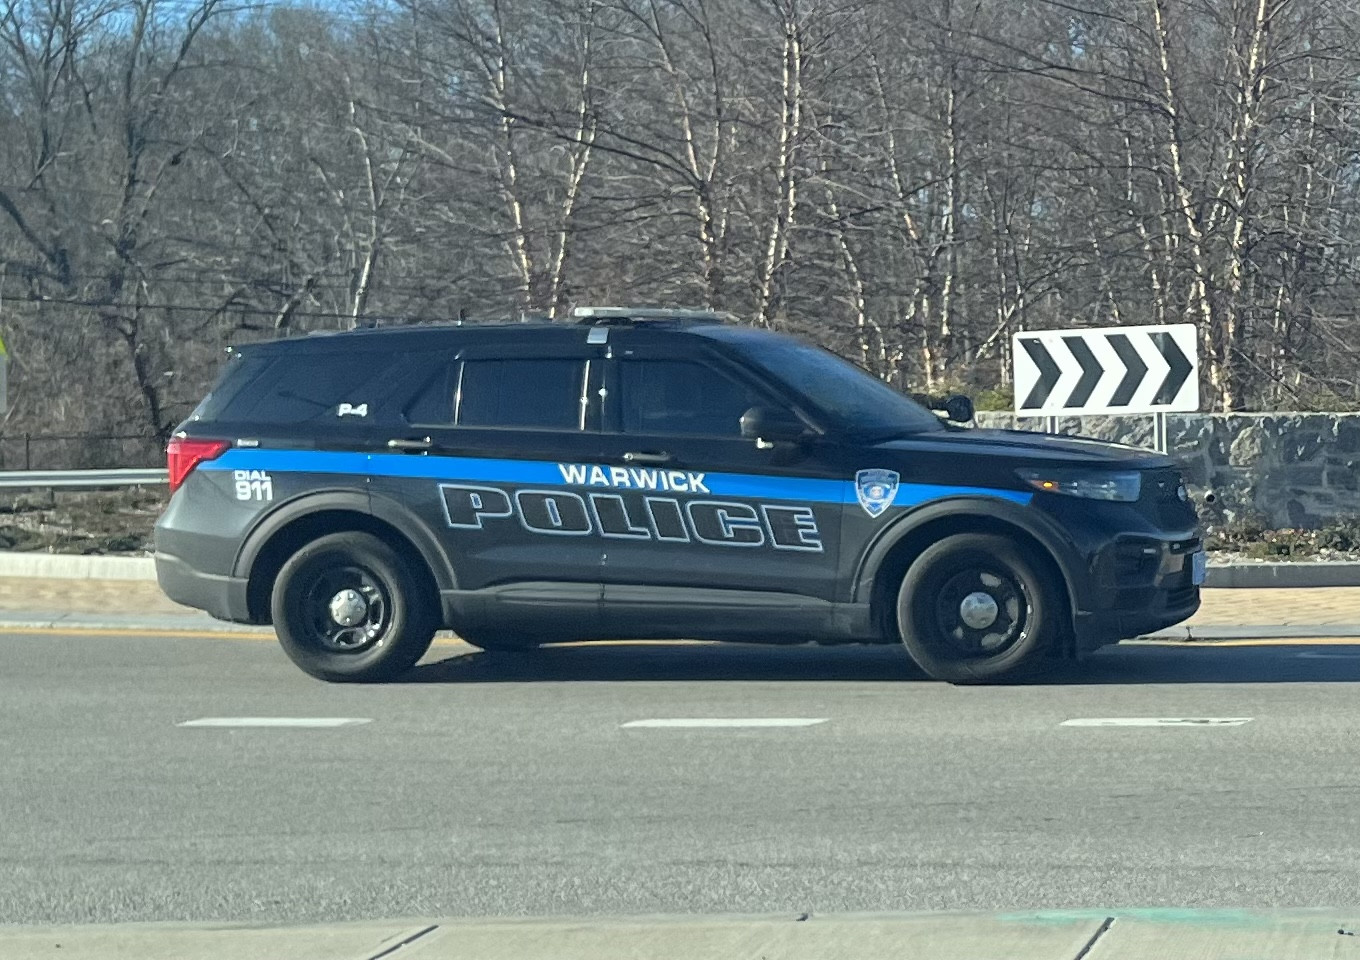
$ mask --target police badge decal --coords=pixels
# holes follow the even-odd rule
[[[891,505],[899,485],[899,476],[897,472],[881,469],[867,469],[858,471],[855,478],[856,492],[860,505],[871,518],[877,518]]]

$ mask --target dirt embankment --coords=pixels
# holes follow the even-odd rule
[[[152,527],[166,500],[166,491],[153,489],[130,489],[115,491],[81,492],[27,492],[0,499],[0,551],[32,551],[77,554],[140,555],[152,550]]]

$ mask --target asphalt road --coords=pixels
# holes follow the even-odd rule
[[[1051,683],[956,688],[919,678],[895,649],[611,646],[495,655],[442,646],[404,683],[382,687],[331,686],[306,678],[271,643],[244,639],[0,634],[0,923],[155,920],[235,920],[290,923],[379,917],[1042,908],[1315,906],[1351,903],[1360,884],[1360,646],[1117,647]],[[237,717],[345,718],[370,722],[327,728],[182,727],[183,721]],[[1236,726],[1072,727],[1065,720],[1134,717],[1251,718]],[[819,720],[803,726],[669,728],[623,724],[677,718]]]

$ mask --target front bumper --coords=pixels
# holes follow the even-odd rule
[[[207,574],[195,569],[179,557],[158,551],[154,557],[158,582],[163,592],[174,602],[205,611],[219,620],[241,623],[251,623],[248,605],[247,580],[237,578]]]
[[[1151,609],[1098,611],[1079,614],[1077,626],[1078,649],[1085,652],[1126,639],[1147,635],[1176,625],[1190,618],[1200,608],[1199,588],[1192,588],[1193,599],[1177,598],[1174,602],[1171,594],[1160,598],[1160,602]]]
[[[1076,612],[1076,632],[1079,650],[1087,650],[1170,627],[1191,617],[1200,607],[1200,586],[1194,582],[1194,556],[1203,549],[1201,540],[1193,535],[1170,538],[1160,538],[1138,535],[1118,538],[1100,552],[1092,569],[1091,588]]]

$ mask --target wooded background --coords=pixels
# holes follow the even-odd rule
[[[11,407],[2,432],[142,435],[154,449],[206,390],[227,343],[361,324],[565,315],[574,303],[650,303],[718,308],[817,339],[907,389],[966,389],[1004,403],[1012,332],[1042,327],[1192,321],[1202,329],[1205,410],[1353,409],[1360,405],[1360,4],[1352,0],[408,0],[377,4],[243,6],[220,0],[7,0],[0,8],[0,329],[11,352]]]

